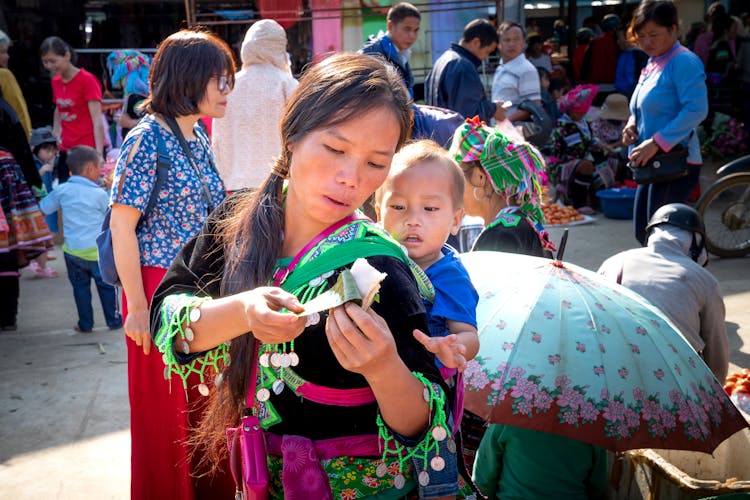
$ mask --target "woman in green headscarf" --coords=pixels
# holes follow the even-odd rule
[[[469,119],[456,130],[450,150],[451,154],[460,165],[467,181],[464,193],[464,206],[467,214],[482,217],[485,222],[485,228],[475,241],[472,250],[483,250],[500,251],[544,257],[551,257],[550,251],[554,249],[547,232],[543,227],[544,217],[541,207],[541,188],[538,181],[544,170],[544,162],[540,153],[530,144],[523,142],[514,143],[498,130],[488,126],[476,117]]]

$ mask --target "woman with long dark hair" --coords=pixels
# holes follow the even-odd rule
[[[152,332],[172,375],[200,371],[212,399],[195,441],[204,459],[215,465],[226,453],[226,428],[238,424],[242,415],[254,414],[265,431],[268,455],[256,463],[256,469],[268,467],[270,482],[266,488],[271,498],[361,498],[378,495],[391,499],[415,489],[418,474],[408,466],[410,451],[420,456],[438,440],[448,439],[443,383],[430,354],[412,337],[415,328],[426,332],[426,317],[418,287],[403,251],[383,230],[356,212],[388,175],[392,157],[410,135],[411,122],[410,99],[395,69],[380,61],[364,55],[336,55],[316,65],[303,76],[281,122],[282,154],[258,192],[234,194],[207,222],[200,234],[180,252],[156,293],[152,309]],[[367,257],[368,264],[386,275],[379,290],[379,298],[369,309],[350,303],[305,316],[303,304],[327,290],[358,257]]]

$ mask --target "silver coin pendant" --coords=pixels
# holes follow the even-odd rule
[[[436,471],[442,471],[445,467],[445,462],[443,458],[439,456],[434,456],[430,462],[430,464],[431,468]]]
[[[430,481],[429,473],[427,471],[423,471],[419,473],[418,478],[419,484],[424,487],[428,485]]]
[[[447,443],[447,448],[450,453],[456,453],[456,444],[454,440],[453,439],[449,439]]]
[[[444,427],[440,426],[436,426],[432,431],[432,434],[433,438],[437,441],[442,441],[446,439],[447,435],[447,433]]]
[[[394,485],[398,490],[402,489],[405,485],[406,481],[403,475],[399,473],[394,479]]]
[[[268,353],[262,353],[259,359],[259,364],[264,367],[269,367],[270,363],[269,364],[269,359],[270,357]]]
[[[293,351],[289,353],[289,354],[291,365],[291,366],[295,367],[299,365],[299,356]]]
[[[280,357],[280,366],[284,368],[288,368],[291,364],[291,358],[289,354],[287,353],[283,353]]]
[[[274,394],[279,395],[283,390],[285,385],[283,381],[280,379],[278,379],[273,382],[272,387]]]
[[[270,362],[272,366],[276,367],[280,367],[281,360],[281,356],[279,352],[275,352],[271,355],[270,360]]]
[[[377,478],[378,477],[383,477],[387,474],[388,470],[388,469],[387,465],[383,462],[382,462],[377,466],[376,471]]]
[[[263,402],[267,401],[270,397],[270,392],[267,388],[262,388],[257,391],[256,396],[257,400]]]

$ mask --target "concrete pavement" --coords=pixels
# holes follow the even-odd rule
[[[24,275],[21,282],[21,301],[18,332],[0,332],[0,499],[78,499],[83,498],[124,499],[129,497],[129,412],[126,376],[126,356],[122,331],[107,331],[95,294],[96,328],[92,334],[77,334],[72,330],[76,317],[71,287],[67,280],[59,246],[55,252],[58,258],[50,264],[60,272],[61,278],[49,280],[34,280]],[[750,257],[731,260],[712,259],[708,268],[720,281],[725,298],[732,365],[729,372],[739,367],[750,367]],[[595,223],[570,228],[565,260],[595,270],[607,256],[634,246],[630,221],[611,220],[600,216]],[[554,227],[551,231],[554,241],[559,241],[562,230]]]

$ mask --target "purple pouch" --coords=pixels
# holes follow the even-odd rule
[[[257,416],[244,416],[240,427],[227,429],[227,438],[230,455],[230,464],[231,472],[237,486],[237,492],[241,491],[243,500],[268,500],[269,475],[267,463],[267,453],[265,436]]]

